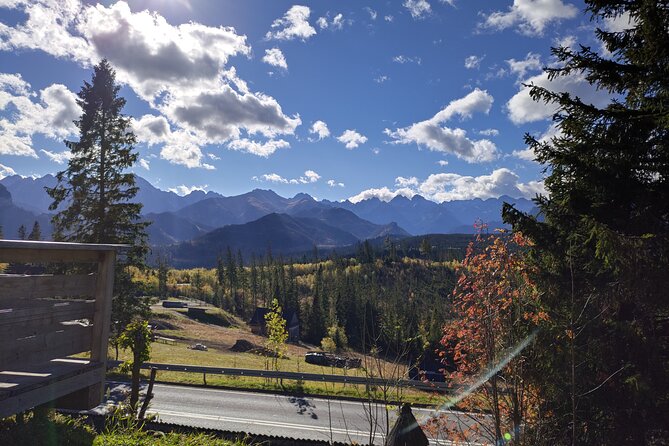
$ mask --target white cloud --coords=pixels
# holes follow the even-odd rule
[[[329,16],[329,11],[325,16],[319,17],[316,23],[322,29],[338,30],[342,30],[344,25],[346,21],[344,19],[343,14],[339,13],[334,16],[330,22],[328,22]]]
[[[447,160],[439,160],[437,163],[441,166],[443,167],[448,165],[449,164]]]
[[[36,134],[55,139],[63,139],[75,134],[79,131],[72,121],[80,117],[81,110],[77,102],[77,96],[63,85],[59,84],[53,84],[41,90],[38,94],[32,91],[30,85],[22,79],[20,75],[8,74],[1,74],[0,79],[0,112],[8,110],[8,107],[13,107],[11,114],[5,118],[0,120],[0,155],[10,155],[38,157],[33,147],[32,137]]]
[[[16,173],[11,167],[0,164],[0,180],[8,176],[12,176],[17,174]]]
[[[392,138],[394,144],[406,144],[415,143],[432,151],[450,153],[468,162],[480,162],[491,161],[497,157],[497,147],[492,141],[486,139],[474,140],[467,138],[465,130],[458,128],[453,129],[441,125],[455,116],[463,118],[470,118],[473,113],[488,113],[492,107],[493,97],[485,91],[476,89],[464,97],[453,101],[447,106],[430,119],[416,123],[404,128],[399,128],[395,130],[385,129],[385,134]]]
[[[273,31],[268,31],[266,35],[267,40],[273,39],[282,40],[291,40],[298,39],[305,40],[316,34],[316,30],[309,24],[308,20],[311,12],[310,8],[306,6],[294,5],[288,10],[282,18],[277,19],[272,23],[271,27]]]
[[[603,24],[602,28],[609,32],[622,32],[628,29],[636,28],[637,24],[635,19],[630,16],[629,10],[621,14],[603,18]]]
[[[169,141],[172,132],[169,123],[165,117],[146,114],[142,116],[139,120],[133,119],[131,121],[132,128],[137,138],[138,142],[145,143],[150,146],[167,142]]]
[[[288,69],[287,63],[284,55],[279,48],[265,49],[265,54],[262,59],[262,61],[270,65],[285,69]]]
[[[394,16],[390,15],[385,15],[384,18],[385,21],[391,23],[394,21]]]
[[[373,9],[369,7],[365,7],[365,10],[369,13],[371,20],[376,20],[378,15],[376,10]]]
[[[397,177],[395,187],[397,188],[393,190],[387,187],[367,189],[349,198],[351,202],[356,203],[367,199],[374,198],[387,202],[398,196],[410,198],[418,194],[427,199],[437,202],[460,200],[497,198],[503,195],[507,195],[516,198],[532,198],[537,194],[546,194],[542,181],[530,181],[526,183],[521,182],[517,174],[506,168],[495,169],[490,175],[483,175],[475,177],[451,173],[430,174],[423,182],[414,177],[409,178]]]
[[[403,55],[399,55],[392,58],[393,62],[399,63],[399,64],[414,63],[418,65],[422,65],[422,59],[419,57],[411,57]]]
[[[207,155],[211,160],[216,161],[221,159],[220,157],[212,153],[208,153]]]
[[[259,133],[267,137],[273,137],[279,134],[293,134],[296,127],[302,123],[298,115],[292,118],[283,114],[281,107],[275,99],[262,93],[238,92],[228,85],[224,85],[219,88],[180,95],[172,99],[159,109],[173,122],[178,122],[180,126],[202,137],[209,143],[216,143],[220,144],[231,139],[239,139],[242,129],[251,134]]]
[[[171,141],[165,144],[162,148],[160,153],[160,157],[173,164],[180,165],[190,168],[202,168],[206,170],[215,170],[214,166],[202,162],[203,155],[199,145],[194,141],[194,137],[187,132],[180,131],[171,133]]]
[[[316,120],[312,125],[308,133],[317,135],[316,140],[321,140],[330,136],[330,131],[326,123],[321,120]]]
[[[506,60],[509,67],[509,70],[517,76],[518,80],[524,79],[528,71],[537,71],[542,70],[543,66],[541,62],[541,57],[539,54],[530,52],[526,55],[525,59],[520,60],[512,59],[514,58]]]
[[[480,135],[489,136],[497,136],[499,135],[499,131],[497,129],[491,128],[489,129],[485,129],[478,132]]]
[[[384,187],[380,188],[373,188],[365,190],[356,195],[348,198],[349,202],[356,203],[369,199],[377,198],[382,201],[388,202],[398,196],[403,196],[407,198],[411,198],[417,193],[409,188],[398,189],[392,192],[388,187]]]
[[[381,84],[391,79],[386,75],[381,75],[374,79],[374,82]]]
[[[451,173],[431,174],[419,187],[419,192],[425,197],[437,202],[472,199],[477,198],[485,199],[490,198],[497,198],[503,195],[507,195],[516,198],[533,198],[537,193],[542,194],[546,193],[542,182],[532,181],[525,183],[519,182],[519,176],[507,168],[495,169],[490,175],[482,175],[477,177],[467,176]]]
[[[431,13],[431,6],[429,2],[425,0],[404,0],[403,6],[408,9],[411,15],[415,19],[419,19],[423,18]]]
[[[301,182],[305,182],[312,183],[316,182],[322,177],[314,171],[312,170],[308,170],[304,172],[304,177],[301,178]]]
[[[468,69],[477,69],[479,68],[482,61],[485,57],[485,55],[483,56],[469,55],[465,60],[464,66]]]
[[[343,132],[337,139],[340,142],[344,144],[347,149],[352,149],[356,148],[360,145],[364,144],[368,139],[367,137],[359,133],[355,130],[350,130],[350,129]]]
[[[195,191],[201,191],[206,192],[208,185],[203,185],[199,186],[195,185],[192,186],[180,185],[173,188],[169,188],[168,190],[181,196],[185,196]]]
[[[419,182],[417,177],[411,177],[407,178],[399,176],[395,180],[395,185],[400,188],[414,187],[418,186]]]
[[[607,92],[595,89],[586,79],[584,74],[578,72],[568,76],[561,76],[549,81],[548,74],[544,72],[525,80],[525,84],[543,87],[556,92],[565,92],[575,97],[579,97],[584,103],[599,106],[605,106],[610,100],[610,96]],[[521,124],[543,120],[552,117],[557,110],[556,104],[534,101],[530,96],[530,87],[521,86],[519,91],[507,102],[506,106],[509,118],[516,124]]]
[[[196,88],[211,88],[218,85],[221,71],[231,57],[238,54],[250,55],[250,48],[246,43],[246,37],[238,35],[234,29],[229,27],[211,27],[192,22],[174,26],[170,24],[160,15],[146,11],[133,13],[127,3],[120,1],[109,7],[98,5],[85,7],[78,18],[77,28],[90,44],[93,51],[92,60],[103,57],[107,58],[116,69],[120,80],[127,82],[145,99],[151,101],[164,90],[172,92]]]
[[[60,165],[64,164],[69,161],[72,157],[72,153],[68,150],[61,152],[54,152],[43,149],[39,151],[48,157],[48,159]]]
[[[508,11],[500,11],[494,12],[487,16],[481,26],[487,28],[498,30],[502,30],[512,27],[517,27],[518,31],[526,35],[541,35],[549,23],[572,18],[578,14],[578,8],[569,3],[565,4],[562,0],[514,0],[513,5],[509,7]]]
[[[150,162],[147,160],[143,158],[140,158],[139,161],[139,166],[148,171],[150,170]]]
[[[327,181],[328,186],[332,188],[337,187],[341,187],[341,188],[345,187],[345,184],[341,182],[338,182],[332,179],[331,179]]]
[[[563,135],[561,130],[555,122],[552,122],[547,129],[543,134],[539,136],[538,141],[541,143],[550,143],[553,138],[559,138]],[[536,155],[534,151],[530,146],[522,150],[516,150],[511,153],[515,157],[525,161],[535,161]]]
[[[290,144],[286,141],[281,139],[277,140],[271,139],[265,142],[260,142],[243,138],[241,139],[233,140],[227,145],[231,149],[249,153],[257,156],[266,157],[270,156],[277,150],[290,147]]]
[[[271,182],[279,184],[289,184],[293,185],[302,184],[314,183],[318,181],[321,177],[319,174],[312,170],[308,170],[304,172],[304,175],[297,178],[292,179],[286,178],[276,173],[270,173],[252,177],[253,181],[260,181]]]

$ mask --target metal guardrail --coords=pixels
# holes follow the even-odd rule
[[[391,380],[380,378],[339,375],[330,375],[311,373],[272,371],[251,369],[228,368],[205,366],[153,363],[147,362],[142,365],[143,370],[154,368],[159,371],[165,371],[189,373],[195,373],[262,378],[296,380],[319,382],[338,383],[375,386],[406,387],[427,391],[446,392],[453,389],[448,383],[430,382],[402,379]],[[117,367],[121,361],[108,361],[109,367]]]

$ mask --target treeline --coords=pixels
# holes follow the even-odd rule
[[[146,293],[164,297],[173,296],[185,296],[206,301],[248,320],[257,306],[268,306],[275,297],[283,308],[297,310],[300,319],[302,340],[330,349],[353,348],[360,351],[376,350],[391,356],[416,357],[432,346],[436,346],[442,335],[442,328],[448,316],[452,291],[454,287],[456,261],[440,262],[425,258],[398,257],[393,251],[381,255],[365,245],[356,257],[335,257],[322,261],[306,263],[285,262],[280,259],[251,260],[250,264],[246,264],[240,253],[234,254],[229,250],[219,260],[217,268],[211,269],[200,268],[184,270],[168,269],[164,262],[159,263],[158,268],[142,273],[135,271],[135,279],[147,285]]]

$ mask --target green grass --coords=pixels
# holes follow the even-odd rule
[[[98,434],[89,426],[77,419],[54,413],[50,413],[46,418],[35,417],[29,412],[24,422],[19,422],[14,416],[0,421],[0,445],[15,446],[245,446],[244,442],[233,442],[202,434],[163,433],[124,428],[114,428],[110,431]]]

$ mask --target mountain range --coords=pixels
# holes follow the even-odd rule
[[[226,197],[214,192],[194,191],[184,196],[157,188],[138,175],[135,182],[140,189],[135,199],[143,204],[143,218],[152,222],[148,229],[150,244],[154,246],[170,246],[170,252],[185,264],[196,264],[199,257],[208,261],[228,246],[247,254],[265,254],[269,246],[276,255],[307,251],[315,247],[330,248],[351,245],[363,240],[389,236],[401,238],[412,235],[474,232],[473,222],[480,220],[492,227],[501,227],[501,208],[504,202],[513,203],[520,211],[533,212],[534,203],[526,199],[516,199],[506,196],[484,200],[478,199],[436,203],[417,195],[410,199],[399,196],[388,202],[373,198],[354,203],[350,202],[317,201],[308,194],[300,193],[290,198],[283,197],[270,190],[257,189],[241,195]],[[15,175],[0,180],[0,222],[7,238],[13,238],[19,225],[24,224],[29,230],[34,221],[39,221],[44,236],[48,237],[51,231],[48,207],[51,201],[43,188],[55,186],[56,180],[52,174],[37,178],[26,178]]]

